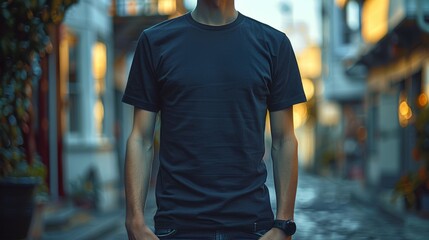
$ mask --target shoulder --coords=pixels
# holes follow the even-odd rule
[[[150,27],[143,31],[149,32],[149,33],[166,30],[170,30],[182,27],[185,25],[185,14],[171,19],[165,20]]]
[[[144,30],[143,29],[142,35],[144,35],[149,39],[157,39],[166,37],[179,33],[185,28],[187,27],[187,22],[185,18],[186,13],[185,15],[181,15],[181,16],[166,20],[156,24]]]
[[[243,16],[246,18],[246,28],[256,36],[264,41],[267,45],[272,47],[276,49],[280,48],[285,45],[289,45],[288,48],[290,45],[290,41],[287,35],[283,32],[269,25],[247,16]]]
[[[269,25],[247,16],[243,16],[246,18],[246,27],[253,31],[256,34],[270,38],[270,39],[282,41],[287,37],[285,33]]]

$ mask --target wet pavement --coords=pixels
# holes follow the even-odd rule
[[[293,239],[330,240],[358,240],[362,239],[381,240],[411,240],[428,239],[429,231],[420,232],[404,227],[404,222],[380,210],[376,205],[367,204],[357,201],[352,197],[352,193],[349,182],[342,181],[311,175],[302,171],[299,176],[299,184],[296,202],[295,219],[298,229]],[[110,236],[104,236],[99,239],[110,240],[127,239],[126,232],[124,227],[120,227],[115,231],[111,232]],[[267,182],[272,198],[272,206],[275,207],[274,190],[274,186],[270,175]],[[148,213],[154,213],[155,207],[152,191],[148,203]],[[146,216],[151,223],[151,216]]]
[[[401,221],[380,211],[375,205],[371,206],[364,205],[352,199],[352,195],[348,185],[341,182],[303,174],[301,174],[298,192],[296,202],[295,219],[299,230],[297,231],[295,239],[308,239],[317,240],[321,239],[342,240],[351,239],[355,240],[364,239],[404,239],[408,239],[402,229],[403,229]]]

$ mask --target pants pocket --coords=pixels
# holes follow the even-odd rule
[[[270,229],[262,229],[264,230],[260,230],[253,233],[255,235],[259,237],[261,237],[266,234],[269,230]]]
[[[155,235],[159,238],[170,237],[174,235],[177,231],[174,229],[156,229],[155,231]]]

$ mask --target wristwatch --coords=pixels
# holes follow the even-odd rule
[[[276,228],[283,230],[284,233],[288,236],[292,236],[296,231],[296,225],[294,221],[292,220],[274,220],[274,222],[273,227]]]

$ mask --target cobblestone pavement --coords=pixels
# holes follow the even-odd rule
[[[298,193],[297,194],[295,218],[297,225],[299,228],[294,239],[308,239],[317,240],[321,239],[340,240],[351,240],[369,239],[373,240],[380,239],[398,240],[407,239],[402,230],[401,222],[393,217],[382,212],[374,206],[366,206],[351,199],[351,192],[346,184],[318,177],[301,174]]]
[[[296,205],[295,218],[298,229],[293,240],[317,240],[321,239],[326,240],[359,240],[363,239],[378,240],[412,240],[427,239],[423,233],[418,233],[414,232],[412,238],[406,237],[407,235],[401,222],[394,217],[381,212],[375,205],[367,206],[352,199],[350,188],[347,184],[335,180],[323,178],[302,172],[300,174]],[[125,229],[120,228],[109,236],[101,239],[111,240],[127,239]],[[275,207],[274,188],[271,175],[266,182],[272,197],[272,206]]]

